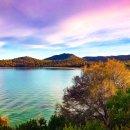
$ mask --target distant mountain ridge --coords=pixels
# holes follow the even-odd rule
[[[16,58],[7,60],[0,60],[0,67],[81,67],[85,65],[86,63],[86,61],[82,58],[76,56],[72,54],[68,54],[64,53],[65,54],[58,55],[52,56],[54,57],[47,58],[43,60],[38,59],[27,56],[21,57]]]
[[[23,57],[13,58],[15,59],[4,60],[0,60],[0,67],[83,67],[84,65],[89,66],[94,62],[98,62],[101,61],[105,62],[109,59],[114,59],[119,60],[125,62],[126,65],[129,66],[130,66],[130,55],[126,55],[112,56],[103,56],[91,57],[89,56],[81,58],[73,54],[66,53],[62,53],[64,54],[56,55],[53,56],[42,60],[27,56]]]
[[[62,54],[58,55],[56,55],[52,56],[45,59],[43,60],[56,60],[57,61],[62,60],[75,59],[81,59],[73,54],[65,53]]]
[[[64,54],[54,55],[53,56],[43,59],[43,60],[35,58],[29,56],[25,56],[12,59],[8,59],[8,60],[17,61],[23,61],[21,60],[26,61],[33,61],[37,60],[41,61],[46,60],[50,61],[48,60],[55,61],[60,61],[67,60],[80,59],[90,62],[95,62],[102,61],[104,62],[108,60],[109,59],[114,59],[122,61],[130,61],[130,55],[124,55],[110,56],[91,56],[79,57],[73,54],[67,53],[62,53]],[[0,61],[2,61],[1,59]],[[7,61],[6,59],[5,61]]]
[[[43,60],[56,60],[57,61],[71,59],[77,59],[75,58],[79,59],[83,59],[89,62],[96,62],[101,61],[105,62],[109,59],[114,59],[122,61],[130,61],[130,55],[125,55],[111,56],[89,56],[83,57],[81,58],[73,54],[65,53],[57,55],[56,55],[49,57]]]
[[[85,56],[87,57],[83,57],[86,61],[91,62],[96,62],[101,61],[105,62],[109,59],[114,59],[122,61],[130,61],[130,55],[120,55],[116,56],[104,56],[90,57]]]

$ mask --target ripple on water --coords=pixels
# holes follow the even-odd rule
[[[79,75],[80,75],[81,71],[79,70],[60,70],[40,69],[21,70],[23,69],[0,69],[0,112],[1,116],[5,116],[9,117],[9,123],[14,126],[29,120],[33,118],[38,118],[44,116],[48,121],[49,117],[53,114],[55,108],[55,104],[60,103],[61,103],[62,99],[63,91],[68,86],[72,85],[72,80],[74,76]]]
[[[51,105],[45,104],[39,107],[42,109],[50,109],[54,107]]]

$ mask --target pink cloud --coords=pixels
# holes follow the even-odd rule
[[[107,0],[109,1],[101,0],[95,0],[97,1],[89,0],[61,0],[63,1],[57,0],[24,0],[20,2],[16,0],[0,0],[0,38],[5,37],[25,38],[31,37],[35,37],[40,39],[42,45],[45,41],[46,46],[61,44],[65,45],[68,47],[75,47],[90,43],[90,42],[101,41],[113,40],[115,39],[129,37],[130,27],[130,0]],[[103,30],[104,30],[108,33],[102,33],[100,36],[100,33],[97,35],[94,34]],[[40,47],[41,46],[40,45],[31,47],[35,48]],[[43,44],[41,47],[45,47]]]
[[[51,44],[56,44],[63,43],[68,46],[73,47],[79,46],[90,42],[103,41],[107,41],[116,39],[121,38],[126,38],[130,37],[129,35],[130,31],[130,9],[128,4],[121,8],[122,5],[114,6],[113,6],[109,8],[99,10],[101,11],[89,12],[90,13],[87,12],[81,13],[72,17],[70,17],[57,25],[57,29],[54,33],[50,33],[50,35],[48,35],[44,38]],[[95,33],[100,31],[103,30],[108,31],[107,36],[108,37],[103,37],[105,36],[104,34],[100,35],[91,35]],[[76,40],[72,41],[67,40],[65,40],[69,38],[71,37]]]

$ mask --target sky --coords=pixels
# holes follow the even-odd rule
[[[125,55],[130,54],[130,0],[0,0],[0,59],[7,59],[19,57],[24,56],[30,56],[36,58],[43,59],[50,56],[63,53],[72,53],[80,57],[87,56],[96,56],[119,55]]]

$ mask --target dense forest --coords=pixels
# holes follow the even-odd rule
[[[81,76],[76,76],[73,80],[75,83],[64,91],[63,100],[62,104],[57,105],[55,113],[51,117],[48,122],[43,118],[31,120],[13,128],[8,125],[8,118],[0,117],[0,130],[130,130],[130,81],[130,72],[124,63],[116,60],[109,60],[106,62],[99,62],[90,66],[92,67],[84,67],[83,72]]]
[[[90,67],[89,66],[98,62],[105,62],[109,60],[110,59],[115,59],[121,61],[123,61],[126,65],[126,66],[130,68],[130,55],[115,56],[101,57],[87,57],[81,58],[76,56],[72,54],[59,54],[61,55],[56,55],[42,60],[26,56],[25,57],[21,57],[13,59],[5,60],[0,60],[0,67],[81,67],[86,66]]]

